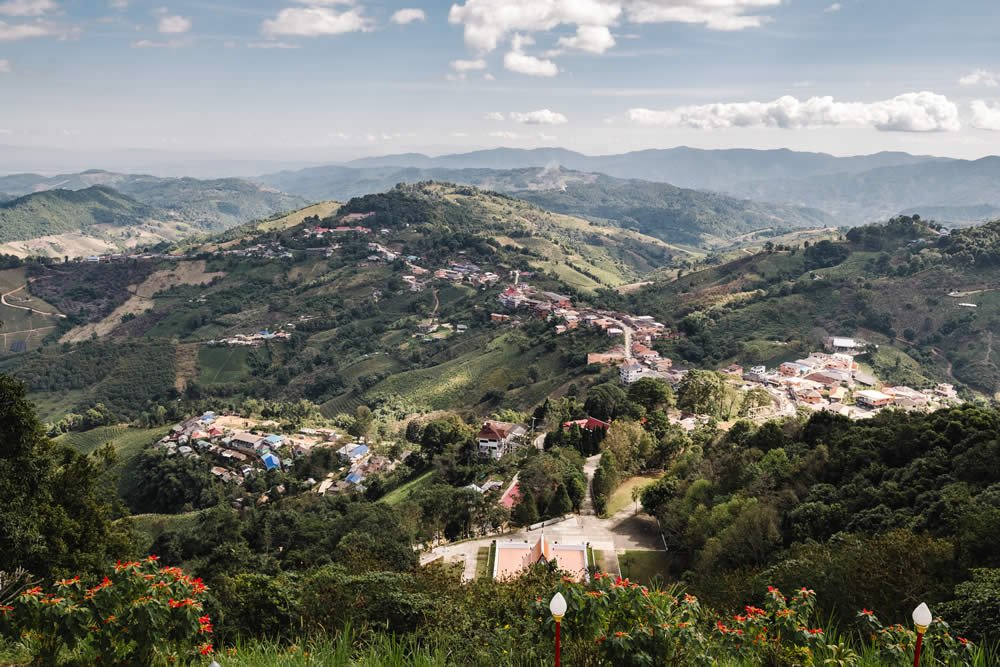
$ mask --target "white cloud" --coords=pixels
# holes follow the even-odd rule
[[[189,18],[177,15],[164,15],[159,18],[157,30],[162,34],[182,34],[191,30],[192,26],[192,22]]]
[[[450,72],[445,74],[444,78],[448,81],[465,81],[467,77],[465,72],[455,73]]]
[[[504,65],[506,69],[531,76],[552,77],[558,74],[558,68],[552,60],[543,59],[523,53],[524,46],[532,45],[535,41],[530,36],[515,34],[511,40],[511,51],[504,55]]]
[[[828,6],[823,10],[826,13],[832,13],[840,11],[842,8],[842,4],[838,2],[834,2]]]
[[[335,35],[353,32],[367,32],[374,29],[373,22],[362,14],[363,10],[357,7],[341,12],[319,6],[302,8],[288,8],[281,10],[275,19],[263,21],[262,32],[267,36],[282,35],[293,35],[311,37],[327,35]]]
[[[537,136],[541,141],[548,142],[554,142],[558,140],[556,136],[543,133],[539,133]]]
[[[997,87],[1000,83],[1000,74],[981,69],[977,69],[958,79],[958,83],[963,86],[976,86]]]
[[[563,37],[558,40],[559,47],[576,49],[597,54],[603,53],[615,45],[615,40],[607,26],[579,26],[574,37]]]
[[[297,49],[301,47],[297,44],[295,44],[279,41],[263,41],[261,42],[250,42],[246,44],[247,48],[256,49],[277,49],[281,50],[292,49]]]
[[[623,19],[633,23],[659,23],[674,22],[700,24],[712,30],[739,30],[761,26],[770,18],[753,12],[780,5],[783,0],[466,0],[464,4],[454,4],[449,13],[449,23],[463,26],[465,43],[468,47],[485,52],[495,50],[508,35],[518,32],[549,31],[561,25],[569,25],[577,28],[577,40],[593,49],[608,48],[610,32],[597,32],[601,28],[606,30]],[[591,33],[589,38],[580,34],[581,27]]]
[[[0,59],[0,73],[9,73],[11,70],[11,64],[9,60],[5,59]]]
[[[568,122],[567,117],[563,114],[546,109],[526,112],[511,112],[508,117],[514,121],[524,124],[535,125],[558,125]]]
[[[704,129],[713,129],[739,127],[773,127],[789,129],[844,126],[870,127],[883,131],[929,132],[938,131],[956,131],[961,128],[957,106],[944,96],[924,91],[899,95],[891,99],[869,103],[857,102],[837,102],[831,97],[814,97],[801,101],[791,95],[769,102],[720,103],[696,106],[688,106],[662,111],[639,108],[630,109],[626,115],[629,120],[639,125]]]
[[[487,73],[483,75],[483,79],[487,81],[493,81],[495,80],[495,76],[491,73]]]
[[[976,128],[985,130],[1000,131],[1000,106],[996,105],[990,105],[982,100],[975,100],[970,104],[973,114],[971,124]]]
[[[490,112],[484,115],[484,119],[491,121],[505,121],[505,116],[500,112]]]
[[[66,38],[76,35],[79,30],[41,21],[30,23],[10,24],[0,20],[0,42],[51,36]]]
[[[476,70],[484,70],[487,66],[486,60],[478,59],[476,60],[457,60],[451,61],[450,66],[452,69],[458,72],[466,72]]]
[[[505,139],[515,139],[519,136],[517,133],[506,131],[495,131],[488,133],[490,137]]]
[[[402,25],[417,21],[425,21],[426,17],[425,13],[422,9],[412,8],[405,8],[397,11],[392,15],[390,20],[394,23]]]
[[[181,48],[190,44],[190,40],[186,39],[151,40],[149,40],[148,38],[131,43],[132,48]]]
[[[29,17],[40,16],[48,12],[58,9],[58,6],[54,0],[7,0],[0,3],[0,15],[20,17]]]
[[[511,51],[504,55],[504,64],[505,68],[511,71],[531,76],[550,77],[556,76],[559,70],[555,63],[550,60],[542,59],[519,52]]]
[[[112,9],[121,10],[127,9],[129,4],[129,0],[109,0],[109,5]]]

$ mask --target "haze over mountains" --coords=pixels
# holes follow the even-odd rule
[[[709,150],[680,147],[601,156],[589,156],[559,148],[525,150],[505,148],[434,157],[414,153],[361,159],[349,163],[264,175],[259,180],[284,190],[306,196],[318,194],[323,186],[341,196],[357,194],[372,186],[385,186],[391,182],[441,178],[481,185],[490,175],[481,170],[503,170],[559,166],[572,170],[604,174],[619,178],[663,182],[680,187],[715,191],[760,202],[795,205],[819,209],[833,216],[840,225],[851,225],[886,218],[902,211],[933,207],[956,216],[945,221],[964,223],[983,220],[972,207],[1000,205],[1000,158],[988,157],[972,161],[892,152],[846,157],[792,151],[739,149]]]

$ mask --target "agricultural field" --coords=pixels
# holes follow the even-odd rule
[[[198,351],[197,359],[198,375],[198,383],[204,385],[237,382],[248,378],[252,372],[249,363],[251,355],[260,353],[267,354],[266,350],[232,347],[202,346]]]
[[[0,271],[0,294],[2,298],[0,305],[0,356],[10,353],[26,352],[40,347],[44,338],[55,331],[61,316],[55,308],[43,300],[30,294],[27,288],[26,268],[22,267]]]
[[[431,470],[413,479],[391,491],[382,498],[380,501],[390,505],[397,505],[405,501],[415,493],[425,488],[433,483],[436,471]]]

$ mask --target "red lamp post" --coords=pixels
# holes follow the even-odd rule
[[[918,667],[919,665],[923,641],[923,637],[927,630],[933,619],[931,612],[925,603],[921,603],[913,612],[912,615],[917,635],[913,667]]]
[[[561,637],[561,621],[567,610],[567,603],[562,594],[557,592],[550,601],[550,611],[555,622],[555,667],[560,667],[561,655],[561,647],[560,643]]]

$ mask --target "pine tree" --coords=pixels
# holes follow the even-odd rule
[[[529,490],[524,490],[519,501],[513,510],[512,517],[516,522],[524,526],[530,525],[539,521],[539,514],[534,496]]]
[[[557,517],[562,516],[570,512],[573,507],[572,502],[564,485],[560,484],[550,501],[546,513],[548,517]]]

